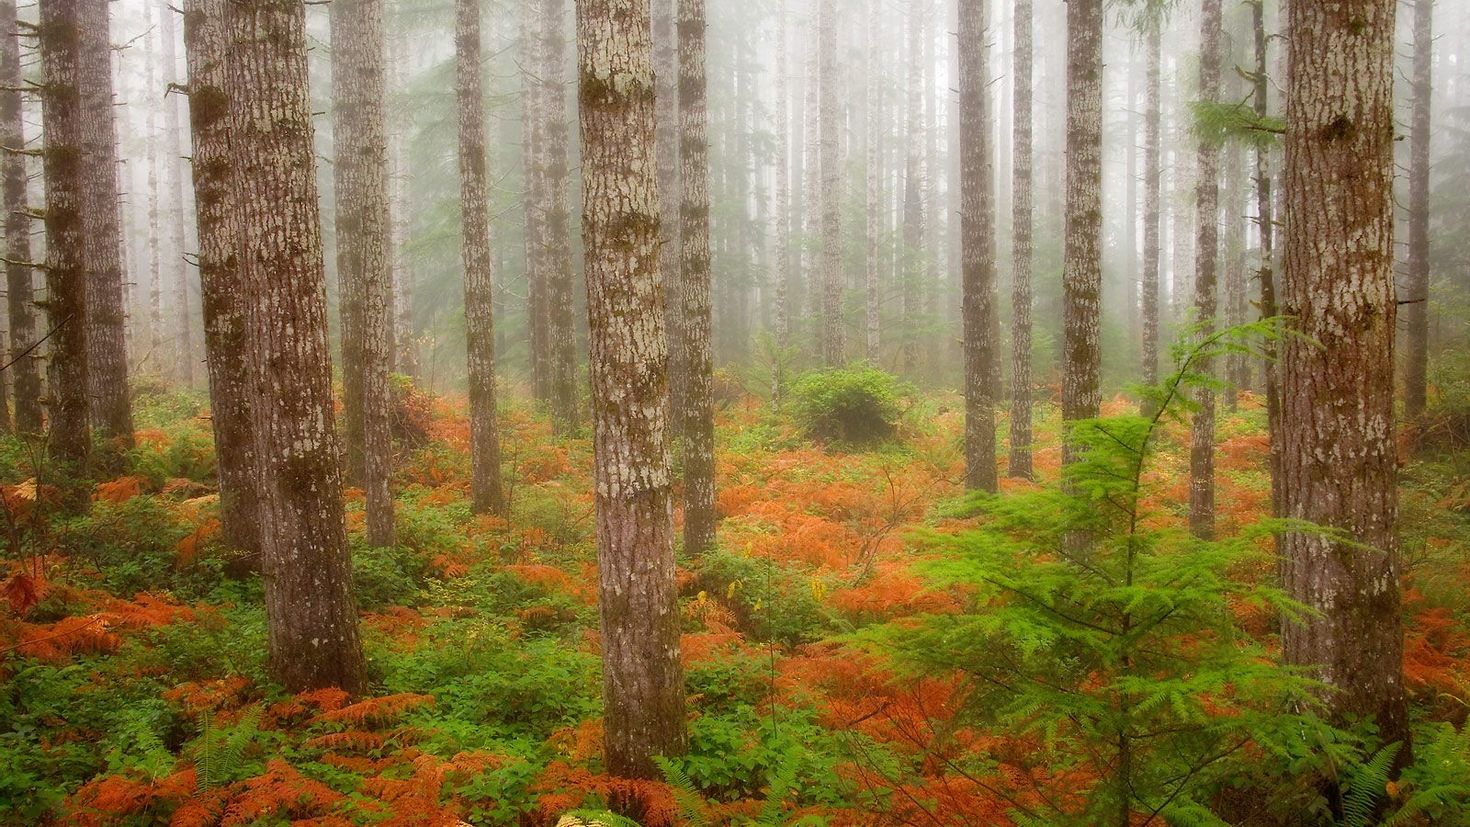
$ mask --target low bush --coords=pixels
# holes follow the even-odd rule
[[[897,378],[872,365],[860,363],[848,367],[827,369],[806,374],[798,379],[792,389],[790,410],[797,424],[807,436],[820,442],[859,447],[876,445],[894,438],[902,409],[901,401],[906,391]]]

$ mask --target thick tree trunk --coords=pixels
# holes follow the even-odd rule
[[[997,344],[989,325],[995,278],[995,212],[988,99],[988,59],[985,0],[960,0],[958,7],[958,37],[967,46],[959,51],[963,270],[963,323],[964,337],[966,486],[971,489],[995,492],[997,487],[995,424],[992,369]]]
[[[1142,377],[1145,385],[1152,386],[1159,382],[1160,283],[1162,254],[1161,233],[1161,199],[1162,193],[1161,146],[1162,20],[1153,20],[1145,36],[1147,45],[1144,132],[1144,209],[1142,279]]]
[[[462,247],[468,356],[473,510],[477,513],[503,514],[506,507],[502,490],[497,411],[492,265],[487,184],[483,86],[481,70],[481,13],[479,0],[456,0],[456,84],[462,219]]]
[[[658,198],[655,165],[655,90],[651,54],[648,0],[583,0],[577,4],[584,227],[594,425],[596,512],[605,709],[605,766],[614,776],[660,778],[654,756],[680,756],[686,747],[685,714],[673,548],[671,459],[667,440],[667,340],[664,333],[658,266]]]
[[[1429,324],[1430,262],[1429,254],[1431,110],[1432,105],[1433,21],[1433,0],[1416,0],[1414,7],[1414,44],[1409,175],[1407,287],[1404,310],[1406,331],[1405,392],[1405,415],[1410,421],[1422,417],[1426,406]]]
[[[821,320],[820,351],[823,365],[840,366],[845,360],[843,312],[843,282],[840,220],[841,198],[841,164],[839,154],[839,120],[837,34],[837,3],[833,0],[820,0],[818,48],[821,77],[819,98],[821,191]]]
[[[180,112],[185,96],[168,87],[163,91],[167,133],[165,167],[168,171],[170,221],[169,219],[171,263],[169,269],[174,295],[175,335],[172,340],[175,352],[177,379],[186,387],[194,386],[195,354],[193,339],[193,315],[191,311],[190,269],[185,259],[187,253],[184,183],[185,152],[182,143],[183,124]],[[160,11],[162,47],[163,81],[169,87],[179,83],[177,72],[177,46],[174,16],[178,12],[165,0]]]
[[[1013,106],[1014,110],[1012,221],[1013,284],[1012,289],[1012,362],[1013,366],[1009,458],[1009,472],[1012,477],[1030,479],[1033,475],[1032,450],[1032,370],[1033,180],[1032,115],[1033,45],[1032,0],[1016,0],[1014,10]]]
[[[213,431],[220,481],[222,535],[227,545],[243,553],[247,568],[258,568],[261,549],[259,502],[260,475],[254,441],[249,363],[248,301],[242,281],[240,253],[244,237],[237,215],[235,197],[236,178],[231,133],[231,107],[239,103],[230,98],[224,20],[226,0],[189,0],[184,9],[184,34],[190,94],[195,105],[190,110],[194,150],[193,173],[200,244],[198,257]]]
[[[1101,289],[1101,164],[1102,122],[1101,113],[1103,0],[1072,0],[1067,5],[1068,60],[1067,65],[1066,188],[1063,290],[1064,308],[1062,419],[1067,422],[1097,417],[1100,405],[1099,376],[1100,365],[1099,332]],[[1074,457],[1069,440],[1063,453],[1068,462]]]
[[[85,474],[91,446],[88,395],[88,324],[89,286],[84,258],[85,230],[83,222],[85,163],[81,58],[81,7],[71,0],[45,0],[40,6],[39,48],[44,82],[42,97],[44,149],[47,316],[52,333],[49,340],[49,397],[47,450],[52,459],[64,464],[66,472]]]
[[[573,265],[570,242],[568,199],[568,115],[566,89],[566,0],[543,0],[541,68],[542,91],[540,108],[544,121],[540,131],[542,145],[540,153],[542,188],[545,205],[540,228],[541,249],[537,257],[543,269],[542,287],[547,305],[548,392],[553,417],[561,433],[571,433],[577,426],[576,343],[573,300]]]
[[[291,0],[231,0],[225,4],[232,156],[235,169],[252,171],[235,179],[236,214],[245,254],[238,256],[241,284],[248,303],[247,318],[255,441],[261,477],[261,538],[267,626],[272,671],[288,692],[335,685],[354,693],[365,688],[364,664],[351,588],[351,563],[346,540],[339,445],[335,430],[323,260],[307,67],[304,4]]]
[[[1335,722],[1362,716],[1374,720],[1383,743],[1408,742],[1409,734],[1401,667],[1400,570],[1395,544],[1397,493],[1393,366],[1396,302],[1393,261],[1393,75],[1395,3],[1391,0],[1353,0],[1343,3],[1291,2],[1288,7],[1290,40],[1285,173],[1285,313],[1303,336],[1287,338],[1282,347],[1284,515],[1343,533],[1288,532],[1283,539],[1284,583],[1289,596],[1315,612],[1285,626],[1282,649],[1288,664],[1311,666],[1331,690],[1324,699]]]
[[[9,333],[8,354],[13,383],[15,429],[21,434],[39,434],[42,430],[40,355],[32,351],[37,335],[34,307],[33,269],[27,262],[31,261],[31,219],[28,213],[26,156],[19,152],[26,149],[21,88],[21,57],[14,0],[0,0],[0,142],[3,146],[3,207],[5,211],[7,311]]]
[[[710,216],[705,54],[706,21],[704,0],[678,0],[678,23],[681,190],[681,218],[679,230],[682,250],[680,268],[682,304],[684,389],[681,430],[684,478],[684,546],[686,554],[699,555],[712,548],[715,536],[714,437],[712,395]]]
[[[119,199],[108,0],[76,0],[80,31],[78,62],[80,83],[82,175],[81,212],[85,245],[82,253],[88,281],[87,315],[88,389],[92,423],[96,433],[107,441],[109,454],[124,450],[132,446],[133,430],[128,384],[125,295],[118,207]]]
[[[1214,333],[1218,302],[1219,148],[1212,140],[1202,139],[1198,145],[1198,176],[1196,184],[1195,313],[1200,337],[1208,337]],[[1190,483],[1190,529],[1197,537],[1213,538],[1215,517],[1214,448],[1216,395],[1212,387],[1195,388],[1196,409],[1191,424]],[[1216,102],[1220,95],[1221,54],[1223,38],[1221,0],[1202,0],[1199,93],[1203,101]],[[1212,366],[1204,362],[1197,367],[1202,374],[1212,372]]]
[[[383,0],[337,0],[330,6],[333,85],[337,273],[340,299],[345,434],[350,481],[364,488],[367,541],[375,547],[394,544],[394,517],[390,483],[393,455],[391,428],[392,408],[389,374],[392,349],[392,278],[389,247],[392,233],[388,196],[388,170],[385,95]]]

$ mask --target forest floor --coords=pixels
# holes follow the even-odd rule
[[[933,550],[922,537],[957,527],[951,506],[961,492],[961,414],[952,396],[912,400],[894,446],[862,453],[823,450],[757,400],[735,400],[718,414],[719,551],[679,566],[691,747],[676,784],[618,782],[600,771],[600,698],[590,441],[555,438],[545,420],[515,406],[502,417],[510,519],[473,516],[468,504],[467,427],[463,402],[408,393],[399,425],[398,548],[368,549],[362,539],[362,497],[348,491],[348,523],[374,695],[352,700],[333,690],[288,696],[267,677],[260,579],[231,579],[219,531],[208,415],[195,396],[140,393],[138,441],[129,474],[96,485],[89,514],[64,519],[50,515],[51,491],[35,480],[32,450],[12,439],[0,459],[9,552],[0,561],[0,780],[0,824],[350,825],[550,824],[561,813],[629,795],[643,802],[646,823],[1006,824],[1006,790],[1035,785],[1045,769],[1003,757],[991,778],[958,770],[960,752],[997,749],[1005,733],[971,731],[956,715],[963,675],[905,673],[863,629],[961,609],[970,598],[963,588],[932,586],[917,567]],[[1470,695],[1470,478],[1454,458],[1406,464],[1402,492],[1403,549],[1408,563],[1406,671],[1419,714],[1461,718]],[[1269,509],[1264,413],[1249,394],[1219,423],[1219,527],[1228,534]],[[1187,505],[1187,433],[1176,425],[1148,478],[1157,512],[1182,523]],[[1036,466],[1042,483],[1055,479],[1060,459],[1055,408],[1038,407]],[[1033,485],[1006,479],[1007,491]]]

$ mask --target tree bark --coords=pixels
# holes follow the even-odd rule
[[[8,361],[12,362],[15,430],[22,434],[38,434],[42,431],[40,355],[32,350],[37,335],[34,308],[33,268],[29,264],[32,255],[28,209],[26,156],[20,153],[26,148],[21,87],[22,82],[21,55],[14,0],[0,0],[0,145],[4,146],[3,169],[3,207],[5,211],[7,309],[9,341]]]
[[[410,238],[410,198],[411,156],[409,145],[412,125],[411,118],[397,116],[389,125],[390,157],[390,210],[392,225],[391,257],[394,282],[394,370],[416,381],[420,374],[419,347],[416,333],[414,296],[417,276],[407,251]],[[401,34],[390,41],[390,94],[406,95],[406,67],[407,53],[406,36]]]
[[[47,452],[75,476],[86,473],[91,447],[88,395],[88,322],[89,286],[84,258],[85,232],[83,218],[86,165],[84,148],[83,99],[81,87],[81,6],[71,0],[46,0],[40,4],[39,48],[44,82],[42,97],[44,150],[46,257],[46,311],[52,333],[49,340],[49,396]]]
[[[963,272],[963,325],[964,335],[966,486],[972,490],[997,491],[995,423],[992,372],[996,343],[989,323],[995,280],[995,208],[988,105],[988,59],[985,0],[960,0],[958,7],[958,37],[964,48],[959,50]]]
[[[233,188],[241,238],[240,277],[246,301],[255,442],[261,477],[261,533],[267,628],[272,671],[289,693],[333,685],[354,693],[365,689],[364,663],[351,587],[351,562],[346,540],[339,445],[335,429],[324,273],[307,65],[304,4],[291,0],[230,0],[225,6],[232,154],[235,168],[253,173],[235,178]]]
[[[682,425],[684,485],[684,546],[686,554],[699,555],[712,548],[715,536],[714,437],[712,398],[710,223],[707,98],[705,60],[706,17],[704,0],[678,0],[679,101],[681,182],[681,219],[679,229],[682,250],[680,268],[684,386]]]
[[[902,248],[903,269],[902,300],[903,338],[899,363],[901,373],[911,375],[918,365],[918,329],[920,325],[920,293],[923,270],[925,225],[924,204],[924,78],[924,32],[928,0],[910,0],[907,25],[908,61],[905,97],[907,101],[905,136],[906,151],[904,173]]]
[[[541,131],[542,192],[545,202],[540,229],[541,250],[537,258],[543,268],[543,289],[547,304],[548,393],[554,420],[561,434],[574,431],[578,423],[576,372],[576,341],[573,316],[573,263],[571,255],[568,199],[568,114],[566,94],[566,0],[543,0],[541,68],[542,91],[540,108],[544,121]]]
[[[1261,249],[1258,282],[1260,293],[1260,312],[1263,319],[1275,319],[1278,315],[1275,263],[1275,239],[1273,177],[1270,150],[1266,144],[1258,144],[1254,150],[1258,229]],[[1280,371],[1276,342],[1268,339],[1263,346],[1270,456],[1272,515],[1278,517],[1284,515],[1281,464],[1284,442],[1281,418]],[[1257,118],[1264,119],[1269,113],[1269,85],[1267,41],[1264,23],[1264,0],[1255,0],[1251,3],[1255,65],[1253,76],[1253,107]]]
[[[1397,503],[1393,363],[1396,305],[1393,260],[1393,75],[1395,3],[1391,0],[1353,0],[1343,3],[1293,2],[1288,5],[1290,40],[1285,150],[1285,204],[1291,219],[1285,228],[1285,310],[1301,336],[1286,339],[1282,347],[1283,423],[1283,490],[1287,516],[1343,533],[1342,537],[1316,532],[1287,532],[1283,541],[1284,583],[1289,596],[1317,613],[1287,624],[1282,635],[1286,663],[1311,667],[1332,690],[1324,699],[1334,721],[1342,723],[1360,716],[1374,720],[1382,743],[1408,743],[1409,735],[1401,668],[1400,571],[1394,536]],[[1407,763],[1407,748],[1397,758]]]
[[[545,167],[542,157],[544,146],[542,130],[547,122],[543,114],[545,85],[537,75],[543,68],[543,3],[525,2],[520,4],[523,172],[526,192],[526,226],[525,233],[527,292],[527,317],[533,399],[546,404],[550,399],[549,323],[545,266],[541,256],[545,245],[542,241],[546,214]]]
[[[683,361],[682,286],[680,263],[683,253],[680,235],[682,192],[681,188],[679,74],[679,46],[676,25],[678,0],[651,0],[653,56],[656,79],[656,141],[660,203],[660,229],[659,270],[662,275],[664,304],[669,360],[671,423],[680,428],[684,415],[683,391],[685,386]]]
[[[596,511],[605,708],[605,766],[614,776],[659,778],[654,756],[677,756],[685,750],[685,715],[673,549],[671,461],[666,436],[668,361],[658,270],[658,198],[655,165],[655,85],[652,65],[648,0],[583,0],[577,4],[584,227],[594,425]]]
[[[167,222],[170,228],[172,261],[171,265],[176,329],[174,340],[177,380],[186,387],[193,387],[195,363],[193,336],[193,320],[189,270],[185,257],[187,253],[183,164],[186,158],[182,143],[183,126],[180,110],[186,97],[177,93],[173,87],[179,84],[177,72],[177,47],[174,17],[176,10],[165,0],[160,11],[163,71],[167,163],[171,219]]]
[[[1415,0],[1413,21],[1414,43],[1412,86],[1412,117],[1410,137],[1407,286],[1404,309],[1406,333],[1405,392],[1405,417],[1411,420],[1419,419],[1425,411],[1427,397],[1430,273],[1429,219],[1433,41],[1433,0]]]
[[[787,0],[779,0],[777,19],[776,73],[775,152],[776,165],[775,174],[775,265],[773,297],[774,337],[779,353],[772,360],[772,390],[774,403],[779,404],[783,395],[784,365],[790,344],[790,312],[788,304],[791,291],[791,254],[790,245],[792,232],[791,201],[790,79],[789,36],[787,29],[789,21]]]
[[[1102,127],[1101,109],[1103,0],[1072,0],[1067,5],[1068,58],[1067,62],[1066,187],[1063,289],[1064,311],[1062,418],[1067,422],[1097,417],[1100,406],[1099,375],[1100,365],[1099,332],[1101,289],[1101,161]],[[1064,445],[1064,460],[1075,459],[1070,440]]]
[[[184,37],[191,102],[190,113],[194,151],[192,164],[200,245],[198,257],[213,431],[220,483],[222,537],[230,547],[241,552],[248,568],[258,568],[261,551],[259,489],[261,481],[253,432],[252,399],[249,364],[248,301],[242,281],[241,245],[244,237],[236,212],[236,170],[231,139],[231,107],[238,103],[230,98],[224,10],[227,0],[189,0],[184,9]]]
[[[881,103],[879,91],[878,71],[869,66],[863,82],[865,101],[865,181],[866,185],[865,218],[865,356],[868,361],[875,364],[879,362],[881,340],[879,257],[880,229],[880,137]],[[870,59],[877,59],[882,5],[870,1],[865,9],[866,53]]]
[[[1196,223],[1195,312],[1200,336],[1205,339],[1214,333],[1218,302],[1219,218],[1219,147],[1208,138],[1198,142],[1198,177],[1196,183]],[[1191,425],[1190,480],[1190,529],[1198,538],[1211,539],[1214,534],[1215,513],[1214,448],[1216,395],[1213,388],[1205,386],[1194,390],[1196,408]],[[1220,96],[1221,55],[1223,34],[1221,0],[1202,0],[1199,92],[1201,100],[1214,103]],[[1196,369],[1208,375],[1214,367],[1203,360]]]
[[[392,408],[389,375],[392,346],[392,278],[389,246],[392,233],[388,196],[388,170],[385,95],[383,0],[336,0],[330,7],[333,86],[337,276],[339,281],[345,433],[349,480],[364,489],[367,543],[383,548],[394,544],[394,507],[390,488],[393,460],[391,428]]]
[[[481,70],[481,13],[479,0],[456,0],[456,84],[462,219],[462,243],[469,378],[472,496],[474,512],[503,515],[506,507],[502,490],[498,428],[493,303],[493,284],[487,185],[483,85]]]
[[[820,0],[818,47],[821,78],[819,97],[821,192],[821,294],[822,301],[820,349],[823,364],[836,367],[845,361],[843,313],[843,282],[840,220],[841,174],[839,151],[839,121],[837,35],[837,5],[835,0]]]
[[[1152,19],[1145,35],[1147,46],[1145,93],[1144,206],[1142,281],[1142,374],[1144,384],[1151,387],[1158,383],[1161,261],[1162,257],[1161,230],[1161,211],[1162,179],[1161,164],[1162,20]],[[1144,414],[1152,414],[1146,407],[1151,403],[1146,401]]]
[[[1009,458],[1009,472],[1012,477],[1031,479],[1033,475],[1032,450],[1032,388],[1033,222],[1033,124],[1032,101],[1033,67],[1033,0],[1015,0],[1014,12],[1013,103],[1014,107],[1012,233],[1013,279],[1012,292],[1012,360],[1013,366]]]

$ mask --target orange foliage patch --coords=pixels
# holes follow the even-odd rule
[[[381,725],[392,722],[409,710],[433,704],[433,696],[414,693],[401,693],[368,699],[335,709],[323,711],[315,720],[319,721],[345,723],[360,726],[367,724]]]
[[[95,488],[94,501],[119,504],[135,498],[141,494],[147,482],[145,478],[135,475],[120,477],[110,481],[98,483]]]

